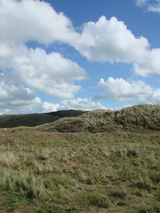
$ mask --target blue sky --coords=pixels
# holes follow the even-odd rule
[[[54,111],[65,109],[98,110],[96,109],[118,109],[129,106],[139,104],[149,104],[160,105],[160,14],[160,0],[135,0],[131,1],[125,0],[121,1],[113,0],[82,0],[78,1],[70,0],[0,0],[0,100],[0,114],[31,113],[38,113]]]

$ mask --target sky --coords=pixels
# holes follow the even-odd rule
[[[160,0],[48,0],[0,0],[0,114],[44,113],[54,111],[72,109],[89,110],[110,109],[115,110],[134,105],[141,104],[145,104],[160,105]]]

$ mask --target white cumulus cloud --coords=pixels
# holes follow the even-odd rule
[[[90,60],[109,61],[120,61],[131,62],[137,58],[136,54],[140,55],[141,54],[149,47],[148,40],[142,37],[140,38],[135,38],[131,31],[127,29],[127,27],[122,21],[118,21],[116,17],[113,17],[109,20],[107,20],[105,16],[101,16],[97,22],[89,22],[83,25],[81,37],[81,40],[77,41],[77,46],[76,46],[79,51]]]
[[[135,98],[147,96],[152,94],[153,93],[153,89],[149,86],[145,84],[145,82],[139,80],[135,81],[127,81],[122,78],[116,79],[115,79],[111,77],[106,81],[104,79],[100,79],[100,80],[98,83],[98,88],[103,94],[105,98],[112,100],[123,101],[130,100]]]
[[[24,44],[29,41],[36,41],[45,44],[49,44],[55,41],[63,42],[75,47],[79,52],[89,60],[98,61],[107,61],[114,62],[118,61],[133,64],[133,71],[137,74],[143,76],[147,76],[151,74],[160,74],[160,60],[158,60],[160,56],[160,49],[151,49],[148,40],[141,36],[137,38],[133,34],[122,21],[119,21],[115,16],[108,20],[105,16],[100,17],[97,22],[90,22],[83,24],[80,34],[73,28],[71,20],[62,13],[57,13],[51,5],[43,1],[23,0],[20,1],[16,0],[1,0],[0,11],[0,32],[1,30],[0,39],[0,45],[1,49],[0,54],[1,58],[0,63],[4,63],[3,60],[6,56],[10,57],[15,54],[15,48],[17,51],[17,44]],[[141,5],[146,4],[147,1],[137,1],[137,5]]]
[[[70,110],[68,109],[81,110],[88,111],[102,109],[106,109],[105,105],[104,107],[100,102],[95,102],[90,98],[76,98],[72,99],[68,99],[62,100],[59,104],[55,104],[51,102],[42,102],[40,106],[37,110],[39,112],[44,112],[42,113],[55,111],[62,110]]]
[[[142,97],[139,99],[139,103],[142,104],[149,104],[156,105],[160,105],[160,89],[159,88],[154,90],[153,91],[153,92],[147,96]]]
[[[37,111],[40,113],[54,112],[55,111],[59,110],[60,106],[59,104],[55,104],[50,102],[42,102],[41,106],[39,107]]]
[[[75,99],[63,100],[61,103],[60,109],[70,109],[85,110],[83,111],[87,110],[89,111],[91,110],[106,109],[106,107],[105,107],[99,102],[95,102],[90,98],[79,98]]]
[[[66,17],[63,13],[57,13],[50,5],[50,4],[43,1],[36,0],[20,0],[22,1],[14,0],[0,0],[0,32],[1,30],[0,36],[0,40],[10,44],[15,43],[24,43],[28,41],[32,40],[47,44],[52,42],[56,40],[58,41],[69,42],[73,40],[77,35],[72,26],[72,23],[70,19]]]
[[[127,29],[127,26],[123,22],[118,20],[115,16],[108,20],[105,16],[101,16],[97,22],[89,22],[83,25],[82,29],[81,38],[77,41],[75,41],[75,48],[84,56],[88,59],[94,61],[101,61],[118,62],[133,63],[133,71],[137,74],[145,77],[151,74],[160,74],[160,49],[150,49],[149,43],[147,39],[143,37],[136,38],[131,31]]]
[[[25,85],[30,88],[36,89],[44,92],[50,96],[61,98],[73,98],[75,93],[81,89],[80,85],[75,84],[75,81],[80,81],[86,78],[86,71],[76,63],[68,59],[66,59],[58,53],[54,52],[47,54],[45,50],[40,48],[28,49],[26,42],[34,41],[45,44],[49,44],[58,41],[68,43],[72,42],[79,35],[74,30],[72,26],[71,20],[62,13],[58,13],[52,8],[50,4],[43,1],[25,0],[17,1],[19,0],[1,0],[0,3],[0,55],[0,67],[5,73],[7,77],[11,79],[11,81],[17,84]]]
[[[0,84],[0,108],[3,109],[18,109],[16,108],[23,109],[29,109],[35,107],[33,106],[38,106],[41,102],[40,98],[36,95],[35,91],[31,90],[30,88],[22,86],[23,85],[17,86],[10,83],[8,84],[5,82],[1,81]]]
[[[36,48],[38,49],[29,49],[23,56],[23,54],[14,58],[12,65],[14,69],[11,74],[12,79],[22,82],[32,88],[37,89],[44,92],[50,96],[54,97],[63,98],[73,98],[75,92],[79,91],[82,88],[78,85],[74,85],[74,81],[80,81],[86,78],[86,74],[85,70],[76,63],[68,59],[63,58],[59,53],[51,52],[53,53],[48,54],[42,49]]]
[[[145,77],[154,74],[160,75],[160,48],[151,49],[148,40],[142,36],[136,38],[123,22],[114,17],[108,19],[104,16],[100,17],[97,22],[89,22],[82,25],[80,31],[76,31],[72,24],[72,22],[63,12],[57,13],[50,4],[44,1],[36,0],[0,0],[0,107],[4,112],[11,112],[13,108],[28,110],[37,107],[41,112],[54,111],[60,109],[81,109],[86,110],[101,109],[105,108],[101,103],[95,102],[90,98],[83,99],[74,97],[76,92],[81,91],[81,85],[76,81],[81,81],[87,78],[86,71],[75,62],[63,57],[59,52],[46,52],[45,48],[50,46],[55,42],[64,43],[73,47],[89,60],[94,61],[108,61],[112,63],[117,62],[131,63],[133,66],[133,72],[137,75]],[[123,79],[118,79],[110,78],[106,81],[102,78],[98,84],[99,90],[104,94],[105,98],[122,101],[137,98],[144,102],[148,101],[154,104],[159,103],[159,89],[152,88],[143,81],[127,81]],[[149,0],[136,0],[138,6],[145,7],[149,10],[155,12],[160,12],[160,0],[153,1]],[[36,93],[37,89],[52,97],[56,97],[64,100],[59,104],[47,102],[42,102]],[[28,44],[34,42],[34,49],[29,48]],[[37,47],[41,44],[41,49]]]

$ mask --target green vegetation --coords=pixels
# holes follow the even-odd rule
[[[87,112],[79,110],[78,110],[62,110],[60,111],[48,113],[38,114],[30,114],[12,115],[0,115],[0,128],[6,128],[22,126],[26,126],[31,127],[41,125],[47,123],[53,122],[63,117],[74,117],[79,116]]]
[[[159,115],[158,106],[152,107],[146,106],[139,106],[115,112],[109,111],[100,111],[90,112],[75,118],[63,118],[51,123],[36,127],[0,128],[0,213],[6,213],[10,212],[17,213],[63,213],[67,212],[80,213],[107,213],[160,213],[160,148]],[[152,112],[152,116],[147,113],[150,109]],[[123,117],[124,123],[118,121]],[[125,126],[127,122],[129,127]],[[71,129],[67,128],[69,124]],[[134,116],[138,117],[134,120]],[[131,114],[134,110],[134,115]]]

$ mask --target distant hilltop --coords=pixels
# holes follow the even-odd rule
[[[61,118],[66,117],[76,117],[86,113],[85,111],[77,110],[61,110],[59,111],[47,113],[36,114],[26,114],[8,115],[0,115],[0,128],[7,128],[23,126],[32,127],[41,125],[47,123],[53,122]]]
[[[54,112],[39,114],[10,115],[0,115],[0,127],[3,128],[17,127],[19,126],[34,127],[42,131],[47,131],[70,132],[103,132],[119,130],[140,130],[145,129],[156,130],[160,130],[160,106],[152,105],[138,105],[134,106],[115,111],[109,110],[84,111],[78,110],[65,110]]]

